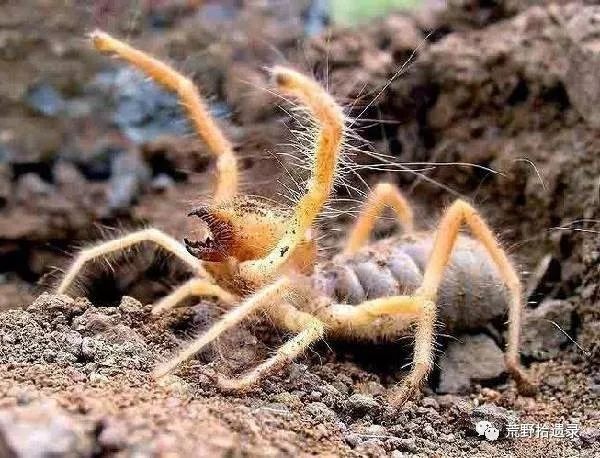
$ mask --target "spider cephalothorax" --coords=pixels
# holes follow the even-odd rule
[[[483,219],[470,204],[459,199],[447,209],[435,232],[415,231],[411,206],[395,186],[383,183],[373,189],[350,233],[343,253],[326,262],[317,262],[313,226],[332,190],[344,137],[345,119],[342,111],[329,94],[313,80],[291,69],[280,67],[272,69],[277,90],[304,106],[317,124],[310,178],[304,193],[293,208],[284,208],[269,201],[239,196],[237,162],[230,144],[211,117],[192,82],[161,62],[102,32],[94,32],[91,38],[97,49],[121,57],[179,96],[198,132],[216,158],[217,182],[214,200],[197,207],[189,214],[204,223],[209,237],[187,240],[183,245],[157,229],[146,229],[81,251],[57,290],[65,293],[86,262],[146,241],[153,242],[174,255],[191,267],[195,276],[153,307],[154,314],[176,306],[188,296],[215,296],[230,309],[221,319],[177,355],[155,370],[155,377],[164,376],[249,315],[262,309],[276,326],[297,334],[269,359],[238,378],[217,377],[223,389],[243,390],[297,356],[325,335],[341,338],[376,340],[397,338],[404,334],[415,333],[414,363],[409,374],[400,386],[391,390],[391,403],[400,405],[418,390],[432,368],[435,329],[439,301],[445,307],[467,313],[489,299],[510,311],[505,365],[522,393],[529,393],[535,388],[520,365],[518,351],[522,302],[520,281],[510,261]],[[380,213],[387,205],[393,209],[401,222],[405,236],[369,245],[369,236]],[[473,318],[455,322],[457,329],[484,324]],[[464,222],[475,237],[458,236]]]

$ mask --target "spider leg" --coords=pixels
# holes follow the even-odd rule
[[[229,311],[217,322],[203,334],[198,337],[190,344],[182,350],[173,358],[159,366],[154,371],[154,377],[157,378],[163,377],[172,371],[180,364],[193,356],[226,331],[239,323],[245,318],[257,310],[266,308],[271,306],[275,301],[280,300],[291,287],[291,284],[288,277],[284,277],[274,283],[260,290],[248,298],[238,306]]]
[[[240,264],[240,275],[257,285],[268,283],[286,262],[299,244],[310,238],[310,229],[332,190],[344,135],[345,121],[343,112],[330,95],[316,82],[297,72],[286,68],[275,67],[273,73],[279,89],[282,93],[300,101],[308,110],[315,119],[319,128],[318,136],[315,143],[315,151],[311,174],[306,193],[299,199],[294,212],[283,235],[274,248],[263,258]]]
[[[400,406],[418,390],[430,371],[433,363],[434,328],[435,326],[437,307],[431,298],[416,294],[411,296],[393,296],[369,300],[355,306],[344,304],[332,304],[326,311],[331,314],[329,319],[339,327],[347,327],[347,333],[352,334],[352,328],[369,326],[378,318],[386,316],[404,315],[407,321],[416,323],[413,363],[411,371],[404,380],[401,386],[393,391],[390,401],[393,405]],[[390,328],[388,333],[385,328],[386,324],[381,322],[381,333],[393,335],[394,331],[394,322],[387,323]]]
[[[522,304],[522,286],[513,266],[488,226],[474,207],[462,200],[457,200],[447,209],[438,226],[435,241],[423,277],[423,282],[417,293],[432,301],[435,301],[444,271],[447,266],[462,224],[466,223],[473,235],[485,248],[498,269],[499,273],[509,290],[511,297],[509,305],[509,317],[507,347],[505,355],[505,360],[508,371],[515,380],[519,391],[523,394],[531,394],[536,391],[536,387],[520,364],[519,350]]]
[[[162,62],[99,30],[92,32],[90,37],[95,48],[102,52],[113,53],[142,71],[156,82],[177,94],[191,119],[199,136],[204,140],[210,150],[217,158],[216,166],[218,174],[215,195],[215,201],[219,202],[230,198],[236,195],[239,180],[236,160],[231,143],[226,138],[211,116],[196,87],[193,82]]]
[[[269,311],[274,320],[278,321],[283,320],[285,328],[299,333],[280,347],[274,355],[253,369],[239,377],[226,377],[221,375],[217,375],[217,382],[222,389],[230,391],[242,391],[254,385],[263,377],[290,362],[324,336],[326,329],[325,324],[317,318],[305,312],[299,310],[287,302]]]
[[[359,216],[354,225],[348,238],[344,252],[347,254],[353,254],[367,242],[377,219],[387,205],[391,207],[400,221],[405,232],[410,233],[414,231],[414,223],[413,212],[410,205],[400,191],[395,185],[387,183],[379,183],[371,192]]]
[[[237,299],[235,296],[212,282],[202,278],[193,278],[181,285],[154,305],[152,313],[156,315],[175,307],[182,301],[187,298],[193,296],[215,296],[224,302],[230,305],[234,304]]]
[[[201,261],[189,253],[184,246],[174,239],[158,229],[151,228],[135,232],[114,240],[107,241],[80,251],[75,260],[66,273],[63,279],[57,289],[57,294],[65,294],[77,275],[83,268],[87,262],[110,254],[117,251],[121,251],[143,242],[153,242],[168,252],[174,255],[190,266],[195,273],[207,278],[211,278],[204,268]]]

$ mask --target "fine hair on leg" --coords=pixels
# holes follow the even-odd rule
[[[200,275],[206,278],[211,278],[204,268],[201,261],[189,253],[184,246],[174,239],[158,229],[151,228],[134,232],[119,238],[98,244],[80,251],[72,264],[67,271],[57,289],[57,294],[65,294],[78,274],[85,266],[90,261],[107,256],[115,252],[122,251],[144,242],[152,242],[181,260],[192,269],[195,275]]]

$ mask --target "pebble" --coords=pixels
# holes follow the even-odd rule
[[[26,95],[26,104],[36,112],[45,116],[53,117],[61,113],[65,107],[65,100],[53,86],[47,83],[44,82],[30,87]]]
[[[379,396],[384,395],[386,391],[384,387],[379,383],[374,381],[369,381],[363,386],[361,391],[365,394],[373,396]]]
[[[412,453],[416,453],[418,450],[418,448],[415,437],[411,437],[409,438],[403,438],[399,439],[400,445],[398,448],[403,451],[409,452]]]
[[[115,420],[110,420],[101,425],[102,429],[98,435],[97,440],[102,449],[106,451],[117,451],[123,448],[127,442],[126,438],[124,425],[118,424]]]
[[[284,392],[274,395],[271,399],[272,401],[280,403],[290,407],[297,407],[301,406],[301,402],[300,398],[296,395],[292,393],[288,392]]]
[[[357,394],[352,395],[348,400],[348,408],[351,412],[353,414],[357,416],[362,416],[367,414],[371,411],[378,408],[380,406],[377,402],[372,396],[363,394]]]
[[[132,153],[123,153],[116,156],[113,160],[111,166],[111,177],[109,183],[108,194],[107,198],[108,206],[111,210],[122,210],[129,209],[141,193],[144,187],[149,180],[151,175],[150,169],[148,167],[138,154]]]
[[[600,429],[592,427],[584,427],[579,432],[579,436],[582,441],[587,444],[600,443]]]
[[[534,358],[538,360],[547,360],[558,356],[562,346],[570,341],[564,332],[569,333],[572,327],[572,318],[573,304],[567,301],[561,300],[546,300],[535,309],[526,309],[523,320],[521,344],[521,354]],[[558,324],[561,329],[557,329]]]
[[[99,373],[97,372],[92,372],[89,376],[89,382],[92,384],[103,384],[108,383],[109,380],[107,376]]]
[[[436,440],[438,436],[438,435],[431,425],[429,424],[427,424],[423,429],[423,434],[429,438],[433,440]]]
[[[309,399],[312,401],[320,401],[323,395],[321,392],[313,390],[309,395]]]
[[[337,421],[337,417],[336,413],[321,402],[310,402],[306,407],[307,412],[313,417],[317,419],[329,422],[333,422]]]
[[[171,189],[175,186],[175,182],[172,177],[165,173],[159,173],[152,181],[151,186],[152,190],[159,193],[163,193]]]
[[[432,397],[424,397],[421,402],[422,406],[428,408],[432,408],[436,410],[440,409],[439,408],[439,405],[437,401]]]
[[[357,453],[363,456],[374,457],[378,457],[385,456],[386,452],[385,451],[384,444],[381,440],[377,439],[369,439],[357,445],[355,449]]]
[[[504,358],[502,351],[491,338],[483,334],[472,336],[466,335],[461,336],[459,341],[450,343],[440,362],[441,372],[438,393],[467,393],[472,383],[498,378],[505,371]]]
[[[350,447],[355,448],[361,441],[361,439],[357,434],[351,433],[344,436],[345,443],[346,442]]]
[[[2,409],[0,413],[0,456],[13,457],[28,457],[91,456],[95,453],[93,437],[90,431],[86,430],[80,421],[76,421],[54,402],[45,401],[41,403],[36,402],[23,406],[19,406]]]
[[[444,433],[440,434],[440,439],[445,442],[448,443],[454,443],[456,439],[454,434],[451,433],[447,434],[442,434]]]
[[[85,357],[89,359],[94,359],[98,346],[98,341],[90,337],[83,337],[81,344],[81,354]]]

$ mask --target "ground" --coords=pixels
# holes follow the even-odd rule
[[[306,1],[276,11],[252,2],[240,10],[212,3],[196,10],[181,4],[98,2],[91,7],[42,0],[33,8],[5,2],[0,35],[0,69],[14,76],[0,82],[0,236],[0,455],[31,456],[34,451],[61,456],[199,455],[466,456],[594,456],[600,453],[600,326],[599,255],[600,96],[595,79],[600,66],[597,42],[599,8],[575,1],[547,6],[542,2],[450,2],[447,10],[393,16],[364,26],[358,31],[336,29],[306,38]],[[520,397],[504,372],[500,354],[504,326],[501,319],[469,335],[440,336],[441,354],[424,395],[395,410],[385,400],[389,388],[403,377],[411,349],[409,343],[372,346],[325,342],[245,395],[227,395],[216,391],[209,376],[212,369],[234,374],[259,362],[287,337],[259,317],[233,331],[161,385],[152,380],[148,372],[187,339],[215,321],[223,308],[209,300],[154,318],[149,305],[189,274],[177,262],[144,248],[110,263],[115,269],[91,268],[73,298],[51,295],[57,275],[52,266],[66,266],[75,247],[143,224],[158,227],[179,238],[198,230],[186,211],[211,192],[213,168],[205,148],[190,134],[175,100],[116,62],[95,54],[81,37],[97,24],[164,58],[190,75],[209,96],[212,110],[234,140],[244,168],[244,191],[284,200],[287,156],[275,156],[273,151],[293,153],[288,126],[297,127],[269,92],[265,64],[290,63],[321,78],[357,121],[354,126],[373,151],[392,155],[395,165],[364,170],[363,178],[370,185],[384,178],[399,183],[418,208],[419,221],[430,227],[444,206],[459,195],[474,202],[486,216],[521,269],[529,305],[524,320],[523,359],[541,386],[536,397]],[[320,222],[327,248],[335,249],[349,220],[347,201],[361,196],[341,188],[331,206],[347,212]],[[511,424],[578,425],[578,438],[505,438]],[[474,425],[484,418],[502,431],[497,442],[479,437]],[[363,152],[352,159],[361,164],[374,164],[375,158]],[[380,236],[392,229],[385,221]]]

